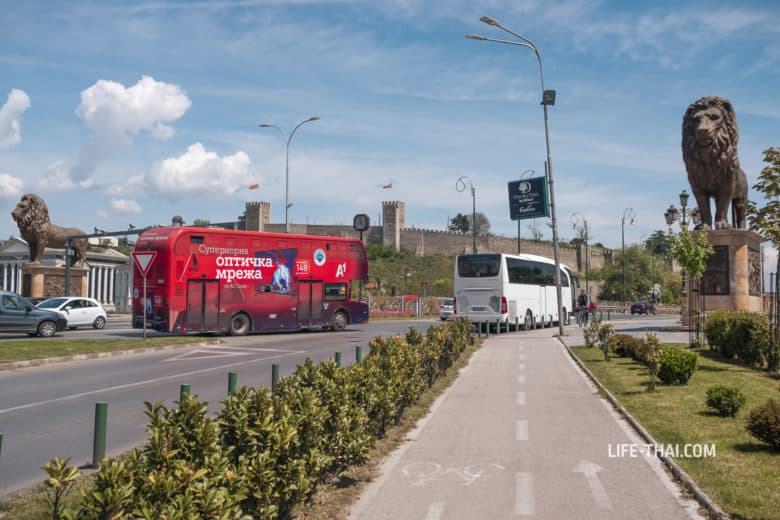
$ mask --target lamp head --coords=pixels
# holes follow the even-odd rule
[[[679,194],[680,205],[684,208],[687,206],[689,195],[685,189]]]
[[[262,123],[258,125],[258,126],[262,128],[267,128],[273,126],[271,125],[266,123]]]
[[[498,22],[494,19],[490,17],[486,16],[482,16],[480,19],[482,22],[492,26],[497,26]]]
[[[467,34],[466,37],[468,39],[481,41],[485,41],[487,39],[486,38],[480,35],[472,34]]]
[[[676,221],[677,217],[678,209],[671,205],[664,214],[665,220],[669,228]]]
[[[317,116],[313,116],[306,120],[306,122],[316,121],[320,119],[321,118]]]

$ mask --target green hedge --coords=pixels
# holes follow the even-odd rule
[[[688,350],[684,350],[668,345],[661,348],[659,358],[658,378],[666,384],[686,384],[697,368],[698,360],[698,353]]]
[[[778,362],[778,347],[772,336],[767,316],[752,313],[737,311],[716,311],[707,317],[704,324],[704,333],[711,347],[717,349],[725,359],[737,359],[748,365],[761,367],[766,365],[770,370],[776,370]]]
[[[364,361],[341,369],[332,360],[317,364],[308,359],[292,376],[279,381],[273,396],[268,388],[239,388],[225,399],[216,418],[209,417],[206,404],[189,395],[171,409],[159,403],[146,403],[149,441],[120,460],[101,460],[94,488],[83,490],[76,510],[65,510],[58,499],[52,502],[52,518],[73,519],[96,519],[119,518],[158,519],[218,518],[224,520],[274,519],[287,517],[292,509],[310,497],[319,483],[331,479],[347,467],[366,462],[373,443],[402,418],[404,411],[458,359],[472,339],[470,321],[462,319],[431,327],[425,335],[412,329],[405,337],[375,338]],[[57,458],[46,465],[47,483],[57,498],[73,483],[77,470]]]

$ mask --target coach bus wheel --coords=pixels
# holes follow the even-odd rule
[[[249,318],[246,314],[240,313],[233,316],[230,321],[229,330],[230,334],[234,336],[241,336],[246,335],[249,330],[250,326],[250,322]]]
[[[346,327],[348,323],[348,319],[345,313],[341,311],[339,311],[334,314],[332,319],[333,325],[333,331],[343,331]]]
[[[526,313],[524,320],[524,330],[529,330],[532,328],[533,324],[533,317],[530,310],[529,309]]]

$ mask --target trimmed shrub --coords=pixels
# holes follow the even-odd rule
[[[780,401],[770,398],[768,401],[751,409],[747,417],[746,424],[746,429],[752,436],[776,449],[780,450]]]
[[[715,385],[707,389],[706,396],[706,402],[707,406],[714,409],[721,417],[735,416],[739,410],[746,404],[746,396],[736,387],[724,385]]]
[[[768,359],[772,365],[772,354],[774,345],[767,317],[755,313],[743,312],[717,311],[707,317],[704,327],[705,336],[712,347],[716,348],[724,358],[731,359],[736,358],[748,365],[762,366]]]
[[[638,354],[644,340],[628,334],[615,334],[613,337],[614,346],[615,353],[619,356],[630,357],[638,361]]]
[[[660,356],[661,344],[659,339],[655,333],[647,333],[646,338],[641,347],[640,354],[643,361],[641,362],[647,367],[650,378],[648,386],[648,392],[654,392],[660,364]]]
[[[698,354],[690,351],[684,351],[675,347],[669,346],[665,346],[660,349],[659,360],[658,376],[665,384],[686,384],[696,369],[698,361]]]
[[[723,354],[722,348],[726,341],[729,331],[731,313],[727,311],[716,311],[708,314],[704,322],[703,331],[711,348],[719,350]]]

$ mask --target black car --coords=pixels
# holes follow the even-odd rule
[[[39,336],[49,337],[64,330],[68,321],[57,313],[36,308],[28,301],[16,293],[5,291],[0,291],[0,333],[12,332],[25,333],[31,336]]]
[[[630,310],[631,314],[651,314],[655,315],[655,307],[653,303],[648,301],[640,300],[632,303]]]

